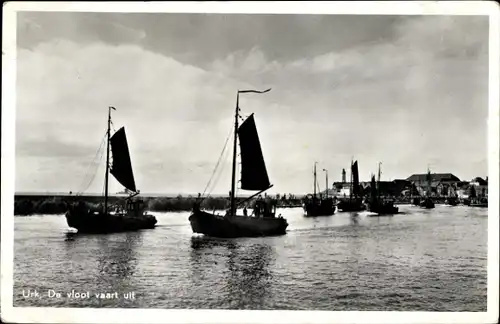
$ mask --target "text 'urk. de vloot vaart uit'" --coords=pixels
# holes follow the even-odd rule
[[[81,300],[94,298],[100,300],[107,300],[124,298],[125,299],[132,300],[136,299],[135,292],[124,292],[120,293],[116,292],[97,292],[83,291],[71,290],[71,292],[59,292],[52,289],[47,290],[43,292],[40,292],[35,289],[23,289],[22,294],[25,299],[48,298],[53,298],[58,299],[62,298],[75,299],[81,299]]]

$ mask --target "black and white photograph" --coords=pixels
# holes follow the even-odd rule
[[[387,322],[443,323],[488,323],[498,318],[498,202],[499,192],[498,5],[492,2],[469,3],[403,2],[361,4],[340,2],[260,2],[115,3],[7,3],[4,19],[2,109],[2,320],[8,322],[125,323],[142,321],[152,323],[281,323]]]

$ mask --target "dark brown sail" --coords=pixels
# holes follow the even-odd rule
[[[353,192],[354,196],[358,196],[362,193],[360,193],[359,174],[358,165],[358,161],[355,161],[352,166],[351,170],[353,177]]]
[[[121,127],[110,139],[111,148],[113,159],[112,164],[110,172],[116,179],[122,185],[129,190],[136,192],[136,187],[133,173],[131,163],[130,155],[126,136],[124,127]]]
[[[241,162],[241,189],[246,190],[265,190],[269,188],[270,184],[259,139],[253,113],[242,123],[238,130],[238,135],[240,144]]]

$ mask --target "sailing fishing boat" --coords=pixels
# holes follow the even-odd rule
[[[432,179],[431,174],[429,169],[426,177],[428,186],[427,187],[426,196],[423,201],[420,201],[420,207],[428,209],[436,208],[434,202],[431,197],[431,183]]]
[[[478,207],[487,208],[488,206],[488,201],[486,197],[478,197],[477,193],[476,192],[475,186],[471,184],[469,198],[469,202],[468,206],[473,207]]]
[[[380,194],[381,190],[380,189],[380,180],[381,172],[380,167],[381,163],[379,163],[378,178],[377,184],[375,181],[375,177],[376,176],[372,175],[371,182],[371,196],[368,205],[368,210],[373,213],[376,213],[376,215],[368,215],[371,216],[381,216],[388,215],[397,214],[399,210],[398,207],[394,206],[394,201],[386,199],[381,199]]]
[[[420,195],[420,194],[414,182],[411,183],[410,192],[410,196],[411,204],[415,206],[420,206],[420,200],[421,202]]]
[[[135,182],[131,162],[127,139],[124,126],[122,127],[111,136],[111,110],[117,110],[113,107],[109,107],[107,129],[106,163],[105,184],[104,205],[97,211],[91,210],[84,201],[70,204],[66,216],[68,226],[77,229],[79,233],[107,233],[131,231],[154,228],[157,221],[154,216],[146,213],[144,203],[141,199],[132,199],[139,194]],[[108,200],[109,172],[113,175],[117,181],[125,187],[129,195],[125,200],[125,206],[109,206]],[[112,155],[112,163],[110,164],[110,147]]]
[[[328,181],[326,178],[326,190],[325,197],[321,194],[317,195],[316,191],[317,183],[317,174],[316,169],[317,161],[314,164],[313,176],[314,182],[314,191],[313,195],[310,194],[306,196],[303,206],[304,211],[304,215],[307,217],[326,216],[330,216],[334,214],[336,207],[334,203],[333,198],[328,198]]]
[[[451,184],[448,188],[447,199],[446,197],[445,203],[446,205],[453,206],[457,206],[459,201],[458,200],[458,196],[456,193],[456,192],[452,186]]]
[[[365,206],[361,197],[361,188],[359,182],[359,178],[358,161],[352,162],[351,160],[351,174],[350,189],[349,200],[345,199],[341,200],[337,206],[339,211],[348,212],[354,212],[361,211],[365,210]]]
[[[234,130],[234,138],[232,168],[232,178],[230,196],[230,208],[225,215],[218,215],[200,210],[202,199],[194,204],[192,213],[189,217],[190,224],[193,232],[215,237],[226,238],[268,236],[285,234],[288,225],[287,220],[280,216],[276,217],[276,200],[258,198],[254,206],[252,215],[246,216],[246,208],[243,215],[236,215],[237,206],[242,204],[272,187],[269,180],[253,113],[238,126],[239,110],[239,93],[265,93],[272,89],[263,91],[249,90],[238,90],[237,97]],[[238,137],[240,146],[241,178],[240,182],[242,190],[257,191],[257,193],[244,200],[237,203],[235,195],[236,181],[236,162]]]

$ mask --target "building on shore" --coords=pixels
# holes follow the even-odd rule
[[[457,184],[460,183],[460,179],[451,173],[431,173],[430,196],[446,196],[451,192],[455,192],[457,189]],[[425,195],[429,189],[428,178],[427,180],[428,175],[426,173],[422,174],[414,174],[405,179],[414,185],[419,195]]]
[[[451,173],[435,173],[431,175],[431,196],[436,197],[444,197],[457,194],[459,198],[468,198],[471,191],[473,185],[477,196],[482,196],[487,197],[488,193],[488,178],[484,179],[480,177],[476,177],[470,181],[461,181],[458,177]],[[397,179],[390,181],[381,181],[379,182],[381,196],[406,197],[417,195],[425,195],[428,189],[427,174],[414,174],[406,179]],[[343,170],[342,182],[333,182],[332,186],[328,191],[328,196],[335,196],[339,198],[344,198],[349,197],[351,188],[351,183],[346,181]],[[368,181],[362,181],[360,184],[362,195],[369,195],[371,183]]]
[[[412,187],[412,183],[405,180],[397,179],[392,181],[381,181],[378,183],[381,196],[400,196],[405,194],[405,192],[410,192]],[[349,197],[351,188],[351,184],[348,182],[334,182],[332,189],[329,190],[329,195],[337,196],[338,198],[342,198]],[[369,194],[371,189],[371,181],[361,181],[360,184],[361,190],[361,194],[364,196]]]

